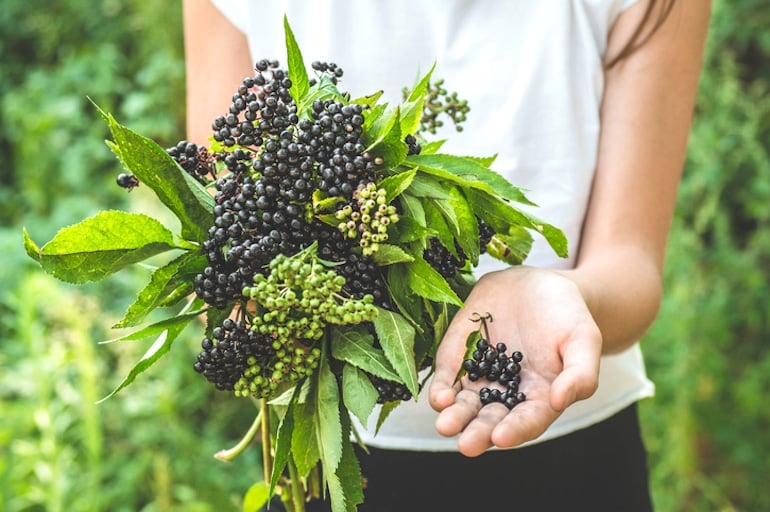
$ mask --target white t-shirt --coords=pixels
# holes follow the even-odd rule
[[[530,212],[564,231],[569,241],[570,257],[562,260],[537,236],[526,264],[551,268],[569,268],[574,266],[596,162],[600,124],[599,110],[604,84],[602,62],[610,29],[618,15],[637,0],[312,0],[212,0],[248,39],[252,60],[277,59],[286,65],[283,17],[287,17],[307,64],[315,60],[335,62],[346,71],[339,86],[356,98],[383,89],[385,101],[401,102],[401,90],[436,63],[434,78],[443,78],[447,89],[468,100],[471,109],[463,133],[443,132],[443,152],[479,156],[499,155],[492,167],[522,189],[539,206]],[[536,442],[552,438],[601,422],[635,401],[653,394],[654,386],[647,378],[640,349],[637,344],[621,354],[602,357],[598,391],[593,396],[570,407]],[[393,411],[375,437],[373,428],[377,414],[372,415],[370,428],[361,431],[365,443],[384,448],[426,450],[456,450],[456,439],[439,436],[434,427],[436,415],[423,392],[417,401],[405,402]],[[504,266],[488,257],[479,266],[480,273]]]

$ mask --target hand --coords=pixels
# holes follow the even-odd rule
[[[519,266],[487,274],[480,279],[451,323],[438,349],[435,360],[435,372],[429,390],[430,404],[440,413],[436,423],[437,432],[446,436],[461,434],[458,440],[458,449],[467,456],[478,456],[491,446],[504,448],[517,446],[542,434],[570,404],[593,395],[597,386],[602,343],[601,334],[577,286],[568,277],[553,271]],[[527,399],[509,411],[503,404],[493,403],[482,407],[478,393],[482,387],[493,385],[483,379],[472,383],[466,376],[455,381],[466,351],[466,341],[469,334],[480,328],[478,316],[492,314],[492,321],[487,323],[491,344],[505,343],[509,354],[516,349],[523,353],[520,390],[526,394]]]

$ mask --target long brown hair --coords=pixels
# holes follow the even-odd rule
[[[625,59],[637,50],[649,40],[665,21],[669,15],[674,5],[675,0],[649,0],[647,7],[640,22],[629,39],[623,47],[605,66],[609,70],[621,61]],[[662,7],[655,9],[659,3]],[[649,29],[646,28],[650,25]]]

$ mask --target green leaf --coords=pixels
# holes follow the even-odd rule
[[[320,459],[319,437],[317,431],[317,419],[316,394],[308,392],[307,398],[304,402],[296,403],[294,411],[294,426],[291,443],[293,459],[301,476],[307,476],[316,465]]]
[[[327,357],[323,357],[314,377],[316,381],[315,390],[315,401],[317,408],[317,412],[315,416],[317,422],[316,430],[323,468],[327,475],[335,472],[342,456],[343,437],[340,410],[340,399],[338,386],[336,378],[329,368]]]
[[[409,272],[409,267],[405,264],[389,265],[386,279],[390,296],[398,309],[404,316],[410,320],[413,325],[422,320],[423,309],[423,302],[413,291],[411,287]]]
[[[288,68],[288,74],[292,84],[290,91],[296,102],[299,103],[308,92],[310,86],[306,67],[305,66],[302,54],[286,16],[284,16],[285,46],[286,45]]]
[[[382,180],[378,184],[378,188],[384,189],[386,192],[386,202],[390,203],[405,190],[409,187],[412,181],[417,173],[416,169],[411,169],[388,177]]]
[[[268,485],[265,481],[258,481],[250,487],[244,496],[242,507],[242,512],[260,512],[267,503],[271,495]]]
[[[360,420],[362,424],[366,424],[368,418],[371,414],[377,402],[378,396],[378,392],[370,380],[361,370],[350,364],[344,364],[342,372],[342,390],[343,402],[347,408]]]
[[[204,186],[183,170],[165,150],[152,140],[134,132],[118,123],[111,114],[107,114],[100,110],[108,124],[115,142],[106,142],[128,171],[132,173],[145,185],[152,189],[158,198],[181,222],[181,234],[184,239],[202,243],[206,240],[208,228],[213,224],[213,213],[214,199]]]
[[[456,240],[469,259],[472,265],[477,266],[480,254],[479,239],[479,230],[477,218],[469,203],[458,187],[451,187],[449,191],[451,198],[447,203],[450,205],[459,230],[456,235]]]
[[[149,325],[143,328],[121,336],[99,342],[101,344],[109,344],[124,341],[135,341],[145,339],[149,337],[161,334],[168,330],[186,326],[190,321],[207,311],[207,309],[197,309],[193,311],[179,314],[175,316],[164,319]]]
[[[23,229],[23,235],[24,245],[25,251],[29,257],[39,262],[41,258],[40,249],[30,237],[25,226]]]
[[[435,231],[419,223],[410,216],[401,215],[398,223],[390,225],[388,230],[389,236],[389,241],[402,247],[406,246],[409,242],[422,241],[433,235]],[[420,206],[423,217],[426,215]]]
[[[411,219],[423,227],[427,227],[425,213],[421,201],[413,196],[409,194],[407,189],[407,191],[401,195],[400,200],[401,208],[403,216]]]
[[[204,267],[206,261],[205,256],[197,252],[186,252],[170,262],[154,271],[151,276],[150,281],[139,293],[137,299],[129,307],[123,319],[112,327],[115,328],[123,328],[137,325],[143,321],[149,313],[161,304],[169,292],[175,292],[179,281],[180,273],[185,277],[189,276],[188,265],[194,261],[196,266]],[[183,289],[187,290],[191,286],[184,286]]]
[[[408,149],[402,138],[399,121],[400,112],[398,106],[397,108],[388,110],[373,120],[371,125],[366,133],[368,141],[367,151],[384,159],[386,167],[393,167],[401,163],[408,153]]]
[[[441,140],[430,141],[426,143],[421,145],[422,149],[420,153],[421,155],[425,155],[434,154],[438,153],[445,143],[446,141],[445,139]]]
[[[308,91],[297,104],[298,114],[299,117],[306,118],[309,116],[313,104],[316,100],[323,101],[330,99],[341,101],[345,101],[337,87],[327,75],[322,75],[316,84],[310,87]]]
[[[456,257],[458,256],[454,241],[455,241],[455,234],[446,221],[444,216],[432,200],[425,200],[423,204],[425,212],[427,225],[433,230],[433,234],[446,249]]]
[[[358,505],[364,502],[364,496],[362,486],[362,477],[360,465],[350,441],[346,440],[343,445],[342,456],[338,468],[333,476],[328,477],[327,481],[332,510],[336,511],[355,512]]]
[[[302,385],[296,385],[286,412],[281,420],[277,430],[276,439],[274,449],[273,465],[271,475],[268,496],[272,496],[276,485],[288,462],[291,452],[294,421],[294,407],[297,401]],[[269,410],[265,410],[262,414],[269,414]]]
[[[444,302],[462,307],[463,302],[452,289],[444,278],[426,262],[422,259],[415,259],[413,262],[406,264],[409,269],[409,283],[413,291],[419,296],[435,302]]]
[[[133,382],[138,375],[149,368],[163,356],[168,353],[173,343],[178,336],[196,315],[188,314],[175,317],[176,321],[168,324],[167,329],[163,330],[155,341],[117,387],[105,397],[101,399],[98,403],[105,401]]]
[[[331,336],[331,348],[332,354],[335,359],[349,363],[384,379],[401,382],[401,378],[396,374],[384,353],[380,350],[373,347],[373,336],[357,328],[350,328],[343,330],[334,327]]]
[[[380,344],[386,357],[414,397],[418,395],[418,380],[414,357],[414,350],[415,330],[401,315],[382,308],[378,308],[378,314],[373,323]]]
[[[74,225],[62,229],[39,250],[25,233],[25,248],[40,264],[44,270],[60,280],[75,284],[101,280],[127,266],[172,249],[188,247],[176,241],[174,235],[158,221],[146,215],[109,210],[101,212]]]
[[[423,115],[423,110],[425,95],[430,82],[430,78],[435,68],[435,61],[430,70],[416,83],[406,100],[401,107],[401,117],[400,122],[401,133],[406,134],[414,134],[418,132],[420,125],[420,121]]]
[[[350,103],[358,104],[367,107],[371,108],[375,108],[375,106],[381,97],[385,92],[381,90],[372,94],[354,99]]]
[[[469,187],[476,188],[509,200],[529,205],[534,205],[526,197],[521,190],[513,185],[502,176],[484,165],[477,159],[459,156],[443,154],[422,154],[405,157],[405,164],[418,167],[422,171],[457,183],[465,188]]]
[[[384,403],[380,409],[380,413],[376,424],[375,433],[379,432],[379,430],[384,423],[387,418],[393,410],[401,404],[401,401],[390,401],[385,403]]]
[[[502,233],[508,232],[509,226],[519,226],[536,231],[543,236],[558,256],[567,258],[568,252],[568,242],[563,232],[557,228],[536,218],[516,208],[509,203],[501,200],[493,195],[477,189],[466,189],[465,194],[474,211],[497,232]]]
[[[409,193],[414,196],[424,198],[449,199],[450,197],[446,190],[446,186],[436,177],[425,173],[418,173],[410,185],[409,189]]]
[[[379,266],[385,266],[400,263],[413,261],[415,259],[398,246],[384,243],[380,243],[377,251],[374,252],[371,257],[375,264]]]
[[[498,233],[493,236],[487,247],[488,253],[493,257],[510,265],[518,265],[522,263],[530,252],[533,240],[529,231],[517,226],[512,226],[509,230],[509,234]]]

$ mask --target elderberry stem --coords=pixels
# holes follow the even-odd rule
[[[293,505],[295,512],[305,512],[305,491],[299,476],[299,474],[295,464],[292,458],[288,462],[288,466]]]
[[[260,401],[260,413],[262,417],[261,426],[262,453],[263,457],[263,464],[264,478],[265,482],[271,482],[272,468],[273,463],[272,458],[272,448],[270,440],[270,429],[269,412],[267,399],[263,398]]]
[[[255,437],[262,423],[263,411],[260,409],[254,421],[246,433],[236,445],[229,449],[221,450],[214,455],[216,459],[228,462],[233,460],[248,447]]]

